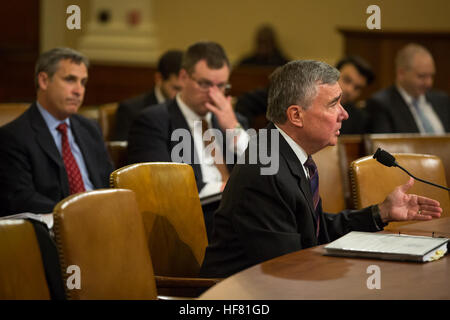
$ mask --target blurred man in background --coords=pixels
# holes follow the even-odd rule
[[[155,85],[152,90],[144,94],[131,98],[120,103],[116,115],[116,124],[115,133],[113,137],[114,140],[128,140],[128,133],[132,122],[137,115],[146,107],[162,103],[168,100],[174,99],[176,94],[181,90],[181,85],[178,78],[178,74],[180,70],[183,52],[179,50],[171,50],[162,55],[158,63],[157,70],[154,76]]]
[[[434,134],[443,134],[450,131],[450,100],[448,95],[442,92],[432,90],[435,72],[434,60],[430,52],[423,46],[411,43],[407,45],[398,52],[396,59],[396,84],[376,93],[367,102],[367,109],[370,114],[370,131],[374,133],[411,133]]]

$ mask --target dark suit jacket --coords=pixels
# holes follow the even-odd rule
[[[371,98],[367,102],[367,109],[369,113],[369,131],[372,133],[418,133],[419,129],[406,103],[395,86],[390,87],[378,92]],[[450,132],[450,100],[449,96],[442,92],[436,91],[429,91],[426,95],[426,99],[432,106],[437,115],[441,121],[446,132]]]
[[[52,211],[56,203],[69,195],[69,189],[68,180],[63,161],[50,132],[36,105],[32,104],[26,112],[14,121],[0,128],[0,213],[4,215],[22,212],[48,213]],[[107,188],[112,166],[103,141],[100,129],[91,121],[79,115],[73,115],[70,119],[73,135],[83,155],[91,182],[95,188]]]
[[[117,110],[116,115],[116,123],[115,132],[113,136],[113,140],[117,140],[119,141],[124,140],[128,140],[128,136],[131,125],[135,117],[146,107],[158,104],[154,88],[152,91],[126,100],[120,103]]]
[[[241,114],[246,117],[251,127],[255,127],[260,123],[256,123],[257,121],[261,121],[261,119],[264,119],[267,111],[268,99],[268,87],[263,89],[257,89],[253,91],[247,92],[240,96],[237,101],[235,106],[235,110]],[[267,126],[268,121],[263,125],[259,128]]]
[[[209,277],[226,277],[243,269],[281,255],[329,242],[353,230],[368,231],[378,231],[371,207],[358,211],[344,211],[338,214],[329,214],[323,212],[319,201],[317,212],[320,216],[320,229],[318,239],[316,235],[316,219],[310,187],[299,160],[284,138],[279,134],[279,165],[278,172],[273,175],[261,175],[260,168],[265,167],[261,163],[253,164],[237,164],[233,170],[222,196],[222,201],[214,217],[214,227],[211,241],[207,248],[201,271],[202,276]],[[268,129],[275,129],[274,124],[269,124]],[[273,144],[269,139],[268,151]]]
[[[171,137],[174,130],[179,129],[184,129],[190,131],[189,127],[176,101],[172,100],[160,105],[156,105],[151,108],[147,108],[140,113],[133,123],[130,132],[128,146],[128,159],[129,163],[149,162],[172,162],[171,155],[172,149],[181,142],[179,141],[171,141]],[[193,168],[199,192],[203,188],[205,184],[202,179],[201,165],[193,159],[199,159],[196,153],[192,136],[190,136],[191,147],[189,156],[182,153],[181,151],[180,155],[188,160],[182,162],[190,164]],[[238,120],[244,128],[248,128],[246,119],[242,116],[236,113]],[[213,114],[212,121],[212,127],[221,130],[224,138],[226,136],[219,126],[216,118]],[[230,171],[234,165],[230,164],[228,167]],[[223,144],[223,150],[225,150],[225,138]]]

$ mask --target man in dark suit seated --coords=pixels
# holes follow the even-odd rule
[[[349,115],[349,118],[343,122],[340,132],[342,134],[363,134],[367,132],[367,120],[368,116],[366,110],[357,106],[356,103],[361,94],[362,90],[373,82],[375,76],[369,64],[359,56],[349,56],[342,59],[337,63],[336,67],[340,72],[340,77],[338,82],[342,90],[342,96],[341,103]]]
[[[157,69],[154,75],[155,86],[151,91],[121,102],[118,107],[116,114],[116,125],[113,137],[114,140],[127,140],[130,128],[133,120],[145,107],[151,106],[162,103],[168,100],[174,99],[176,94],[181,90],[181,85],[178,78],[178,74],[181,66],[181,62],[183,54],[182,50],[169,50],[161,56],[158,62]]]
[[[24,114],[12,122],[0,128],[0,215],[6,215],[23,212],[50,213],[57,202],[72,194],[98,188],[107,188],[112,167],[99,127],[93,121],[76,114],[83,101],[88,75],[87,69],[89,64],[87,58],[74,50],[67,48],[56,48],[42,54],[37,61],[35,71],[35,79],[37,90],[37,99]]]
[[[342,91],[338,83],[339,71],[324,63],[313,61],[293,61],[278,69],[271,77],[267,117],[272,122],[249,141],[249,146],[245,154],[245,163],[236,165],[225,188],[219,208],[215,214],[212,238],[206,251],[201,273],[205,277],[225,277],[251,266],[281,255],[329,242],[353,230],[366,231],[381,231],[389,220],[428,220],[440,216],[441,210],[438,201],[405,193],[414,183],[413,179],[395,189],[382,203],[359,210],[346,210],[337,214],[323,213],[319,192],[319,175],[311,155],[326,147],[337,143],[341,123],[349,116],[341,104]],[[251,157],[256,145],[258,149],[256,160]],[[266,161],[264,154],[271,154],[271,162]]]
[[[231,97],[226,96],[226,91],[229,86],[230,64],[224,50],[219,44],[212,42],[199,42],[190,46],[184,56],[179,76],[182,89],[175,99],[143,110],[133,123],[130,131],[128,149],[128,159],[130,163],[145,162],[181,162],[190,164],[194,172],[200,197],[216,194],[222,191],[227,181],[237,155],[243,153],[247,145],[248,135],[244,129],[247,125],[245,118],[234,112],[231,102]],[[215,131],[219,136],[215,139],[214,144],[209,145],[210,139],[207,134]],[[212,213],[208,214],[204,212],[207,218],[212,217]],[[187,148],[180,148],[181,144],[185,144]],[[215,155],[210,151],[214,146]],[[232,138],[230,134],[237,136]]]
[[[246,117],[249,123],[250,127],[257,129],[267,126],[267,121],[265,117],[267,109],[268,88],[264,88],[262,89],[257,89],[243,94],[236,100],[235,110],[241,114]]]
[[[367,101],[367,109],[370,115],[370,133],[411,133],[434,134],[443,134],[450,131],[450,99],[448,95],[442,92],[432,90],[435,67],[432,55],[425,47],[417,44],[409,44],[398,52],[396,59],[396,84],[388,88],[375,93],[372,98]]]

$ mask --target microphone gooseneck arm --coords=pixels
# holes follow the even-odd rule
[[[445,190],[450,191],[450,188],[445,187],[428,181],[424,180],[414,176],[401,166],[396,163],[396,166],[405,172],[410,176],[416,180],[417,180],[424,183],[437,187],[441,188]]]
[[[380,148],[379,147],[373,156],[374,160],[375,159],[382,164],[389,167],[395,166],[399,168],[416,180],[445,190],[450,191],[450,188],[445,187],[425,180],[416,177],[410,173],[405,169],[397,163],[395,157],[393,156],[388,152]]]

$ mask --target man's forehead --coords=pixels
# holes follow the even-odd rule
[[[329,83],[320,83],[317,85],[317,89],[319,93],[328,94],[338,95],[343,92],[338,82],[337,81],[331,84]]]
[[[195,65],[193,70],[195,74],[203,75],[220,74],[227,77],[228,78],[230,70],[226,63],[220,68],[217,69],[211,68],[207,65],[207,61],[203,59],[203,60],[198,61]]]
[[[352,64],[346,64],[339,70],[340,72],[340,77],[342,77],[342,75],[360,75],[360,74],[357,68]]]
[[[316,88],[317,91],[315,99],[318,102],[327,104],[334,100],[339,98],[342,94],[342,91],[338,82],[333,83],[335,84],[318,84]]]
[[[77,63],[76,61],[69,59],[62,59],[64,60],[60,60],[58,66],[58,70],[70,71],[71,70],[82,70],[87,72],[87,68],[85,64],[82,62]]]
[[[434,69],[434,62],[433,58],[429,54],[423,53],[416,53],[411,61],[411,67],[413,68],[424,67],[422,66],[433,67]]]
[[[338,81],[342,83],[343,81],[350,82],[351,82],[359,86],[364,87],[367,85],[367,78],[363,75],[355,68],[355,70],[344,70],[342,71]]]
[[[178,74],[171,73],[173,74],[170,74],[168,78],[164,81],[169,82],[178,82],[179,80]]]

